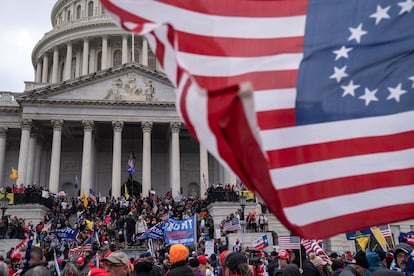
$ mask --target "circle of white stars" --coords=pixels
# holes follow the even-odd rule
[[[357,98],[363,100],[366,107],[372,102],[378,102],[379,100],[377,96],[378,88],[370,89],[366,87],[361,87],[361,85],[357,84],[352,79],[346,84],[341,86],[342,90],[343,90],[342,97],[348,96],[356,97],[356,90],[362,88],[363,94]],[[391,6],[382,7],[381,5],[377,5],[375,12],[368,16],[374,20],[376,26],[392,18],[389,13]],[[347,41],[354,41],[359,45],[364,37],[369,32],[365,30],[362,22],[355,27],[349,27],[350,34]],[[400,97],[408,92],[402,88],[402,82],[395,84],[395,87],[387,87],[388,92],[389,94],[386,100],[395,100],[396,102],[400,102]],[[334,66],[333,70],[334,73],[328,77],[335,80],[339,84],[343,79],[347,79],[349,75],[347,72],[347,66],[339,67]],[[396,7],[400,9],[398,15],[399,16],[409,13],[414,9],[414,0],[406,0],[403,2],[398,2]],[[352,53],[353,47],[347,47],[344,45],[340,48],[332,52],[335,56],[335,61],[342,59],[348,59],[350,55],[348,54]],[[408,78],[412,83],[411,88],[414,88],[414,75]]]

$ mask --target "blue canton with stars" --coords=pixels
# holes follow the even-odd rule
[[[299,125],[384,115],[414,110],[414,0],[380,1],[346,0],[310,0],[309,3],[304,42],[304,56],[299,69],[297,84],[296,113],[296,120]]]

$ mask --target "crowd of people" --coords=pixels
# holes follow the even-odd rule
[[[239,275],[243,276],[316,275],[320,276],[337,275],[345,276],[354,275],[414,275],[414,255],[412,246],[401,242],[392,252],[372,251],[341,254],[331,253],[328,260],[312,253],[306,255],[305,250],[284,250],[267,252],[245,248],[240,242],[230,248],[217,239],[213,254],[205,252],[205,241],[213,239],[214,233],[213,219],[207,210],[208,201],[193,197],[185,197],[175,201],[169,193],[161,198],[153,189],[147,197],[113,198],[105,198],[92,196],[88,198],[81,196],[75,198],[52,196],[51,209],[36,226],[18,217],[7,217],[0,226],[1,237],[23,239],[22,244],[10,249],[6,256],[0,256],[0,275],[112,275],[173,276],[177,275],[220,276]],[[168,246],[161,240],[149,244],[146,239],[141,238],[148,229],[169,218],[180,220],[193,216],[197,216],[198,242],[196,247],[189,247],[179,244]],[[263,213],[257,215],[253,211],[246,216],[250,231],[264,231],[267,219]],[[76,240],[62,239],[55,233],[68,228],[77,232]],[[223,221],[222,225],[242,215],[239,210]],[[140,252],[139,256],[133,257],[127,254],[127,248]]]
[[[414,257],[412,246],[406,243],[401,243],[391,252],[371,251],[364,252],[360,250],[354,254],[350,253],[340,255],[334,252],[329,255],[329,262],[312,253],[307,256],[298,257],[298,252],[290,250],[273,251],[269,254],[258,250],[251,251],[247,250],[223,250],[218,256],[214,253],[209,256],[205,254],[197,254],[194,250],[191,254],[188,247],[181,244],[171,245],[165,253],[165,258],[158,259],[149,251],[142,254],[136,259],[128,257],[126,253],[120,250],[102,252],[96,255],[95,259],[88,262],[84,257],[79,257],[73,261],[47,261],[45,250],[40,247],[33,246],[25,252],[14,252],[10,257],[10,265],[8,266],[4,259],[0,259],[0,276],[7,275],[22,275],[29,276],[33,275],[94,276],[102,275],[121,276],[127,275],[148,276],[229,276],[233,275],[244,276],[298,276],[302,275],[313,276],[338,275],[342,276],[397,275],[413,275],[414,271],[413,261]],[[30,254],[27,265],[23,265],[24,254]]]

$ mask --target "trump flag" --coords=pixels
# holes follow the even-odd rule
[[[164,0],[100,0],[108,13],[122,28],[144,35],[167,75],[177,89],[176,106],[188,129],[222,164],[233,171],[246,186],[258,193],[281,222],[296,235],[307,238],[321,238],[413,217],[414,203],[414,111],[414,27],[414,0],[387,1],[333,0],[282,0],[278,1],[228,0],[224,1]]]

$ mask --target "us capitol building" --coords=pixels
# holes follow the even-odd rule
[[[35,46],[32,53],[32,58],[35,80],[27,82],[24,93],[2,92],[0,100],[0,183],[1,187],[12,184],[8,177],[12,166],[18,169],[19,178],[16,184],[45,186],[53,193],[63,190],[70,194],[74,194],[74,183],[77,175],[81,190],[88,194],[90,190],[117,197],[124,193],[122,186],[128,179],[128,157],[134,153],[136,160],[134,178],[142,187],[142,194],[147,195],[151,188],[163,195],[171,189],[173,194],[196,195],[204,194],[207,183],[235,183],[235,176],[223,168],[187,131],[175,108],[175,95],[174,88],[163,72],[145,40],[120,29],[104,14],[99,0],[61,0],[56,2],[51,12],[52,30],[46,33]]]
[[[171,190],[173,195],[204,195],[209,183],[236,184],[236,177],[222,166],[190,135],[176,110],[174,88],[158,64],[145,39],[122,30],[113,24],[105,14],[99,0],[58,0],[51,11],[52,29],[39,40],[32,52],[32,62],[34,70],[34,80],[25,82],[25,91],[0,91],[0,188],[14,184],[35,185],[46,187],[54,194],[62,190],[71,195],[76,195],[75,178],[79,180],[79,189],[88,194],[91,189],[104,195],[119,196],[124,193],[123,185],[128,179],[128,159],[133,154],[136,160],[134,178],[145,196],[152,189],[162,195]],[[390,226],[393,232],[414,230],[414,222]],[[9,176],[12,167],[17,168],[19,176],[17,182],[10,181]],[[282,231],[287,231],[276,221],[274,226]]]

